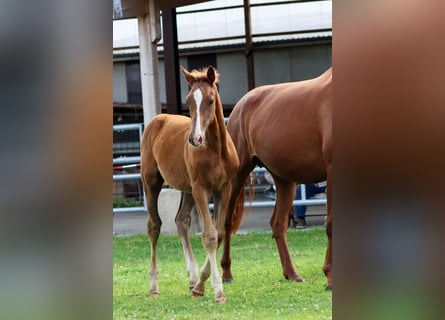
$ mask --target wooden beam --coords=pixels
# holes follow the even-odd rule
[[[207,2],[208,0],[207,1],[199,0],[161,0],[160,3],[160,9],[162,10],[176,8],[182,6],[194,4],[198,3]]]
[[[165,85],[166,83],[166,103],[167,113],[174,114],[182,114],[180,83],[179,56],[178,49],[177,29],[176,10],[174,9],[170,9],[168,10],[163,10],[162,13],[164,52]]]
[[[118,19],[133,18],[146,15],[149,11],[149,7],[151,6],[150,2],[159,2],[159,10],[164,10],[171,9],[182,6],[204,2],[209,1],[197,0],[113,0],[113,19]]]
[[[250,0],[244,0],[244,12],[245,34],[246,47],[245,51],[247,70],[248,90],[252,90],[255,86],[254,66],[253,43],[252,38],[251,23],[250,4]]]

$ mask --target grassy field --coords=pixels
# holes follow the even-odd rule
[[[114,319],[281,319],[332,319],[332,294],[324,291],[326,279],[322,271],[326,245],[325,231],[321,227],[304,230],[289,230],[287,234],[290,251],[298,272],[307,280],[303,283],[290,282],[284,279],[275,242],[269,232],[242,234],[233,237],[231,252],[232,256],[232,272],[234,276],[234,283],[224,285],[224,291],[228,300],[227,304],[221,305],[214,303],[213,291],[208,279],[204,298],[193,300],[188,289],[188,279],[179,236],[160,235],[158,249],[159,283],[161,294],[156,300],[149,295],[148,276],[149,258],[150,254],[149,241],[146,236],[118,237],[113,238],[113,307]],[[205,258],[200,236],[192,236],[192,246],[200,268]],[[221,253],[219,249],[218,261]]]

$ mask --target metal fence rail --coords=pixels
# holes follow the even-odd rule
[[[113,131],[131,131],[137,130],[139,140],[137,146],[139,150],[140,141],[141,141],[143,130],[143,123],[136,123],[134,124],[129,124],[113,125]],[[143,201],[143,206],[118,208],[113,208],[113,213],[138,212],[145,212],[147,211],[145,195],[142,195]],[[119,157],[113,159],[113,165],[132,164],[136,164],[140,163],[140,156],[130,156],[126,157]],[[129,174],[127,173],[125,174],[113,174],[113,182],[118,181],[129,181],[133,180],[140,181],[141,177],[140,173],[133,173]]]
[[[326,205],[327,201],[326,198],[308,199],[306,197],[306,189],[304,184],[301,184],[302,200],[293,200],[293,206],[298,205],[305,205],[309,206],[320,205]],[[139,142],[141,141],[143,129],[143,124],[126,124],[122,125],[113,125],[113,131],[118,131],[139,130]],[[147,212],[145,193],[143,196],[143,206],[123,208],[113,208],[113,213],[138,212]],[[140,164],[140,156],[132,156],[130,157],[119,157],[113,159],[113,165],[126,164]],[[130,174],[113,174],[113,181],[140,180],[141,178],[141,173],[132,173]],[[247,202],[244,203],[244,207],[260,208],[271,207],[275,207],[275,200],[268,201],[255,201],[251,203]],[[257,174],[267,172],[265,168],[256,167],[253,171]],[[213,203],[210,203],[208,208],[213,209]]]

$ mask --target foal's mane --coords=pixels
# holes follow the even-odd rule
[[[196,82],[203,81],[204,81],[212,85],[207,77],[207,72],[209,68],[210,67],[205,67],[198,70],[195,69],[190,72],[196,80]],[[219,73],[216,69],[212,67],[214,71],[215,76],[215,80],[213,84],[218,84],[219,78]]]

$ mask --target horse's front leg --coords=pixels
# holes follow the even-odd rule
[[[215,301],[219,303],[226,303],[226,298],[223,291],[222,282],[220,277],[216,260],[216,254],[218,246],[218,232],[210,215],[208,207],[209,199],[209,192],[200,186],[193,186],[193,196],[203,228],[202,233],[202,242],[207,254],[206,262],[201,270],[199,280],[195,287],[191,290],[194,297],[198,297],[204,295],[205,282],[211,274],[212,278],[211,284],[215,293]]]
[[[232,180],[231,185],[230,196],[228,200],[227,212],[224,223],[224,241],[223,250],[220,262],[222,269],[222,279],[224,283],[229,283],[233,282],[233,278],[231,270],[230,244],[231,240],[233,218],[241,220],[243,213],[244,207],[245,193],[242,191],[245,185],[245,181],[251,171],[255,165],[250,163],[242,167]]]
[[[187,270],[190,280],[190,291],[195,286],[198,281],[198,269],[191,246],[190,241],[190,237],[189,232],[191,220],[191,211],[193,207],[194,203],[193,199],[192,194],[183,192],[181,194],[181,202],[179,210],[175,219],[178,234],[181,239],[183,247],[183,251],[186,264]]]

